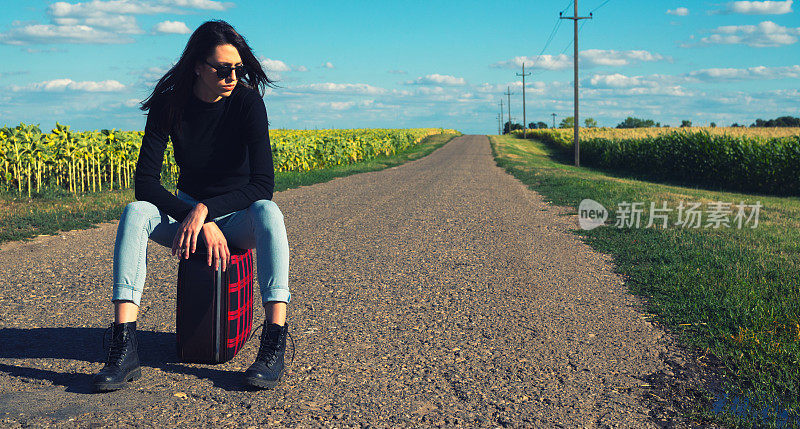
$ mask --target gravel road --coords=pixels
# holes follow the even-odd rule
[[[253,361],[259,344],[252,340],[234,360],[218,367],[177,363],[174,342],[177,261],[165,247],[149,242],[147,278],[138,333],[144,376],[128,389],[104,394],[91,393],[91,376],[103,366],[102,334],[113,317],[109,303],[116,222],[23,243],[7,243],[0,251],[0,426],[72,426],[141,425],[160,427],[235,426],[349,427],[442,426],[483,427],[635,427],[684,426],[669,404],[657,407],[647,398],[655,376],[667,374],[684,358],[673,347],[669,336],[645,319],[639,299],[629,294],[610,257],[596,252],[569,231],[578,228],[576,216],[564,214],[570,209],[550,205],[494,163],[486,136],[460,136],[424,158],[385,170],[370,172],[276,193],[273,199],[284,213],[290,246],[290,287],[293,294],[287,318],[297,353],[291,366],[291,341],[287,342],[287,372],[275,390],[249,391],[240,382],[240,372]],[[263,321],[263,311],[258,305],[256,321]]]

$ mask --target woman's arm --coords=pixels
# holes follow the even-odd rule
[[[164,154],[168,140],[168,135],[163,131],[158,122],[162,118],[154,105],[148,113],[144,133],[136,166],[134,183],[136,200],[152,202],[158,208],[181,223],[194,207],[189,203],[183,201],[164,188],[161,183],[160,177]]]
[[[208,220],[225,214],[248,208],[253,202],[263,199],[270,200],[273,194],[274,186],[274,170],[272,154],[268,132],[268,123],[266,110],[263,99],[253,91],[249,112],[243,116],[242,126],[244,143],[248,150],[250,177],[248,184],[238,189],[200,201],[208,207]]]

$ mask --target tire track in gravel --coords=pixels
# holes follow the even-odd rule
[[[621,427],[655,426],[658,416],[646,406],[647,376],[667,370],[668,337],[642,317],[639,300],[627,293],[623,280],[615,273],[609,256],[595,252],[569,231],[577,228],[576,216],[565,216],[569,209],[552,206],[494,163],[486,136],[460,136],[424,158],[385,170],[365,173],[276,193],[273,199],[284,213],[290,245],[290,288],[293,294],[287,317],[297,354],[275,391],[245,391],[238,374],[254,360],[258,343],[252,340],[234,360],[219,366],[187,365],[175,362],[173,333],[177,260],[170,257],[169,249],[150,242],[139,336],[144,378],[126,390],[100,395],[89,394],[90,376],[102,367],[101,333],[112,318],[109,303],[115,222],[87,231],[72,231],[30,243],[12,243],[0,249],[0,300],[0,422],[61,426],[151,423],[171,426],[280,424],[290,426],[359,426],[364,421],[376,426],[415,425]],[[263,310],[257,308],[257,321],[263,320]]]

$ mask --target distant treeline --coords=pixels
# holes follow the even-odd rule
[[[749,127],[800,127],[800,118],[789,116],[782,116],[777,118],[768,120],[758,119]],[[628,117],[623,121],[615,126],[620,129],[631,128],[671,127],[669,125],[656,122],[651,119],[644,119],[632,117]],[[518,130],[522,130],[523,126],[518,123],[504,122],[503,133],[506,134],[510,131]],[[574,117],[570,116],[562,119],[557,128],[574,128]],[[528,123],[528,129],[547,129],[548,125],[543,121]],[[593,128],[598,126],[596,120],[592,118],[586,118],[584,121],[584,127],[589,128]],[[692,127],[692,121],[688,120],[682,120],[679,127]],[[746,127],[746,125],[734,123],[730,127]],[[709,125],[714,128],[718,125],[712,121]]]
[[[765,121],[761,119],[757,119],[754,123],[749,126],[754,127],[800,127],[800,118],[789,116],[783,116],[778,118]]]

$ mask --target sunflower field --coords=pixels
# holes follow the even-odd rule
[[[72,131],[69,126],[59,124],[49,133],[42,132],[39,126],[21,123],[18,127],[0,127],[0,190],[30,195],[33,191],[38,192],[47,187],[56,187],[75,194],[132,187],[139,150],[144,131],[97,130],[93,131]],[[368,160],[383,155],[391,155],[413,146],[429,135],[445,133],[458,133],[454,130],[426,128],[422,129],[360,129],[304,131],[300,130],[271,130],[270,137],[275,171],[306,171]],[[163,183],[176,184],[180,169],[175,162],[172,144],[167,144],[161,175]]]

